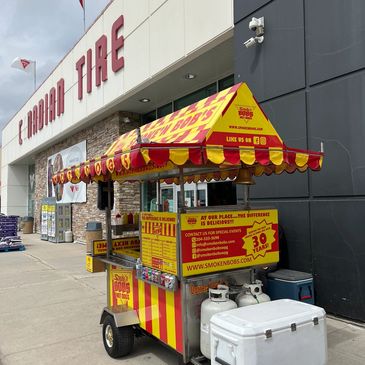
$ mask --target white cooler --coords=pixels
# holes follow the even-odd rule
[[[213,315],[211,319],[211,365],[218,365],[320,365],[327,364],[327,338],[325,312],[322,308],[306,303],[287,299],[283,299],[249,306],[242,307]]]

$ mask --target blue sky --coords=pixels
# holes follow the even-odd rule
[[[83,11],[78,0],[1,0],[0,23],[0,125],[1,129],[23,105],[33,92],[34,88],[33,75],[10,67],[12,61],[16,56],[37,61],[37,86],[42,83],[65,55],[73,47],[83,34]],[[86,28],[91,25],[109,2],[109,0],[86,0]]]

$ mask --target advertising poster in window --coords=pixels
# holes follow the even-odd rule
[[[73,184],[69,182],[63,185],[59,184],[53,186],[52,179],[53,174],[67,167],[77,165],[86,160],[86,140],[61,151],[47,158],[47,176],[48,180],[47,187],[47,196],[56,198],[57,202],[62,203],[81,203],[86,202],[86,185],[83,181],[77,184]]]

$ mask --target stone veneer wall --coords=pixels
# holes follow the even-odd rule
[[[43,151],[36,156],[35,171],[35,229],[39,234],[40,226],[40,207],[42,198],[46,197],[47,193],[47,161],[48,157],[58,152],[82,141],[86,139],[87,159],[91,159],[104,153],[111,144],[122,134],[138,126],[138,116],[132,113],[118,112],[86,129],[80,131],[62,141]],[[75,241],[85,241],[85,226],[88,221],[98,221],[102,222],[105,237],[105,212],[97,210],[97,186],[95,182],[87,185],[87,203],[72,203],[72,229]],[[114,182],[115,194],[115,212],[138,212],[140,199],[138,183],[130,183],[120,184]],[[124,124],[123,120],[127,116],[132,122]]]

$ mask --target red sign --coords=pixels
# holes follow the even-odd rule
[[[60,117],[64,112],[65,80],[62,78],[58,81],[56,86],[51,88],[27,114],[27,137],[29,139],[40,131],[50,123],[56,120],[56,117]],[[93,67],[95,70],[95,87],[99,86],[108,79],[108,66],[107,59],[109,51],[107,47],[108,41],[107,37],[104,33],[95,43],[94,58],[92,49],[87,49],[86,58],[84,54],[76,63],[76,69],[78,77],[78,99],[82,101],[83,95],[83,69],[86,63],[86,89],[87,93],[92,93],[92,75]],[[115,73],[124,68],[124,58],[121,54],[124,44],[124,39],[123,35],[118,35],[124,24],[124,18],[122,14],[113,24],[111,30],[111,51],[110,49],[112,71]],[[22,133],[22,129],[23,121],[19,120],[18,141],[19,145],[23,144]],[[28,66],[24,63],[29,61],[25,60],[21,60],[24,67]]]

